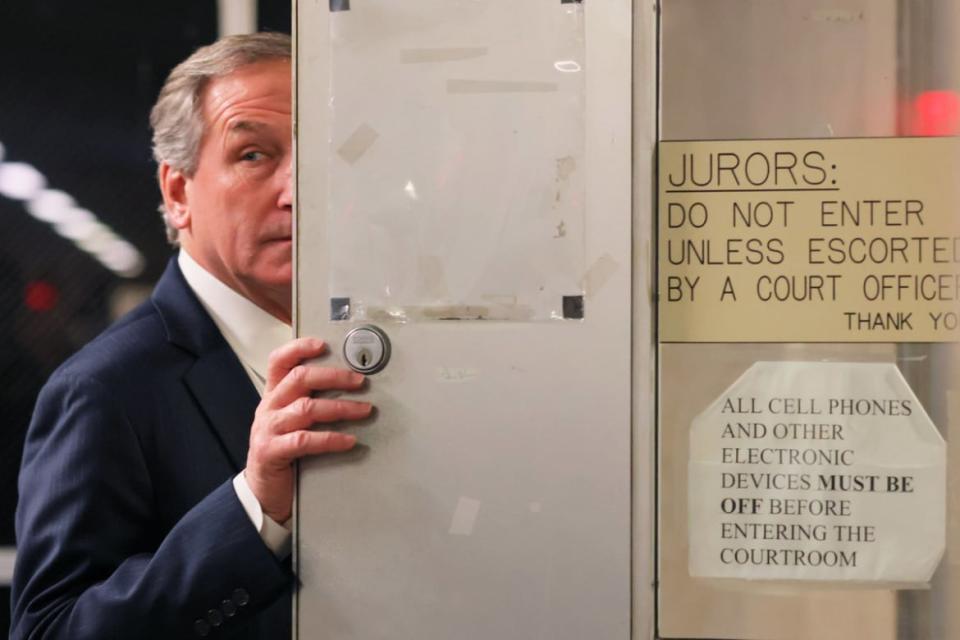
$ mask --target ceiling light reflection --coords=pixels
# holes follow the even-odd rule
[[[559,61],[555,62],[555,68],[559,71],[567,73],[572,73],[579,72],[581,68],[580,64],[575,61],[569,60],[564,61]]]
[[[65,192],[46,188],[26,203],[26,210],[36,219],[53,224],[63,221],[68,216],[68,212],[76,206],[74,199]]]
[[[98,227],[102,226],[101,224],[92,213],[86,210],[78,208],[69,210],[69,215],[61,221],[57,222],[54,226],[55,231],[62,236],[71,240],[76,241],[89,235]]]
[[[78,246],[83,250],[92,254],[97,254],[120,239],[110,229],[100,224],[99,226],[91,230],[84,236],[75,241]]]
[[[136,249],[128,243],[122,240],[119,240],[104,250],[98,253],[98,258],[112,269],[129,277],[133,277],[142,272],[144,266],[142,257]]]
[[[0,166],[0,194],[15,200],[30,200],[43,190],[46,185],[46,180],[42,174],[29,164],[17,162],[18,163],[2,162]]]
[[[408,181],[404,189],[405,193],[413,200],[419,200],[415,185],[412,181]]]
[[[0,194],[11,199],[23,201],[27,212],[36,219],[51,225],[56,232],[96,259],[104,266],[121,277],[134,278],[140,275],[145,267],[145,260],[135,246],[123,239],[98,219],[91,211],[78,207],[71,195],[59,190],[46,188],[46,178],[34,167],[26,163],[3,162],[5,155],[5,147],[0,142]]]

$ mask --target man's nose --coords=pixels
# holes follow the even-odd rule
[[[291,153],[281,167],[278,173],[278,179],[282,182],[277,204],[279,207],[292,210],[293,198],[293,188],[292,155]]]

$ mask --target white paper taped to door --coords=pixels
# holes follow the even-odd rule
[[[690,430],[690,454],[688,470],[689,556],[691,576],[712,578],[921,583],[929,581],[944,551],[946,506],[946,444],[895,365],[880,363],[758,362],[695,419]]]

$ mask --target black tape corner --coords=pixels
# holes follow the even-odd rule
[[[330,298],[330,317],[331,321],[344,321],[350,319],[350,298],[343,297],[339,298]]]
[[[563,317],[566,319],[584,319],[584,298],[581,294],[575,296],[563,296],[562,303]]]
[[[343,11],[350,11],[350,0],[330,0],[329,4],[330,12]]]

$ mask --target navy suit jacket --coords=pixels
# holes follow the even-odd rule
[[[68,360],[53,375],[40,394],[27,437],[19,483],[20,498],[16,520],[18,548],[13,582],[11,638],[80,640],[209,638],[274,639],[290,638],[292,573],[288,562],[279,562],[263,542],[236,496],[231,479],[245,464],[250,426],[259,398],[243,367],[185,281],[174,258],[148,300]]]

